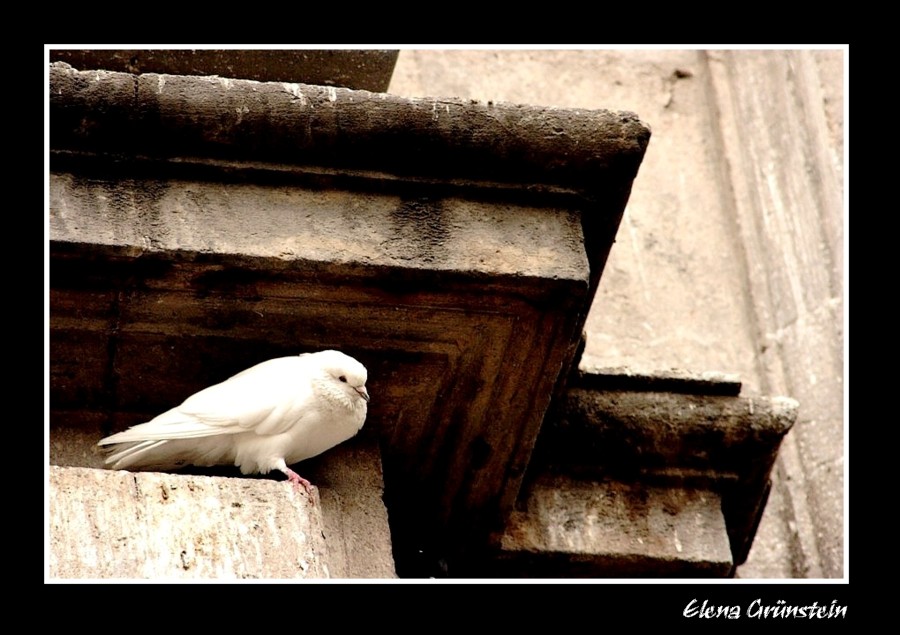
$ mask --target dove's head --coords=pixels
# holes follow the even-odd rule
[[[335,350],[327,350],[314,354],[320,364],[332,388],[347,397],[349,405],[355,408],[365,405],[369,400],[369,395],[366,388],[367,374],[366,368],[354,358]]]

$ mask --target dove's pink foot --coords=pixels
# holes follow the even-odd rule
[[[310,498],[313,499],[312,486],[308,480],[300,476],[295,472],[289,468],[285,468],[283,471],[287,476],[289,481],[297,488],[301,486],[306,490]]]

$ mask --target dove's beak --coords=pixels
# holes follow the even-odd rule
[[[370,398],[365,386],[362,387],[356,388],[353,389],[367,402],[371,401],[370,400]]]

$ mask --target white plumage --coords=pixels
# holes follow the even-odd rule
[[[99,446],[114,446],[105,462],[114,469],[174,469],[185,465],[206,466],[234,464],[245,474],[281,471],[295,484],[302,484],[309,490],[309,483],[286,466],[317,455],[354,436],[364,424],[369,396],[366,388],[367,370],[357,360],[337,351],[326,351],[265,361],[192,395],[180,405],[147,422],[102,439]]]

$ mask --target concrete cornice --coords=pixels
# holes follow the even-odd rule
[[[160,74],[134,74],[99,70],[79,71],[59,61],[50,68],[50,113],[52,150],[115,154],[177,160],[224,160],[371,171],[411,177],[569,188],[586,193],[596,192],[614,183],[629,182],[635,177],[650,138],[650,128],[631,112],[549,108],[469,100],[406,98],[383,93],[302,84]]]

